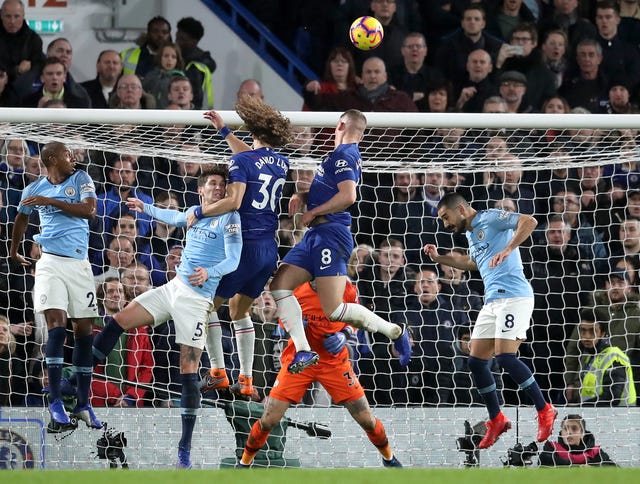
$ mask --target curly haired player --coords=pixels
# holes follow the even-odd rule
[[[237,385],[232,385],[232,390],[246,396],[253,395],[253,383],[252,370],[254,354],[255,332],[249,312],[253,302],[261,293],[265,284],[276,268],[278,251],[275,235],[278,228],[278,208],[290,161],[286,157],[275,152],[273,147],[282,147],[293,140],[290,122],[278,111],[255,96],[242,95],[235,107],[253,139],[253,149],[234,135],[215,110],[204,113],[205,118],[211,121],[234,153],[230,160],[229,179],[226,197],[216,203],[199,206],[189,217],[189,226],[198,218],[224,214],[236,209],[241,216],[243,246],[240,264],[236,270],[222,279],[216,293],[214,304],[217,310],[227,299],[235,333],[240,363],[240,373]],[[207,347],[211,361],[211,371],[201,390],[222,389],[230,386],[224,367],[221,326],[215,311],[208,325]]]

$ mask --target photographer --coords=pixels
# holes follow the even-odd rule
[[[605,451],[595,444],[595,436],[586,429],[586,423],[580,415],[574,414],[569,414],[562,421],[558,442],[546,441],[539,457],[539,465],[548,467],[581,465],[596,466],[616,466]]]

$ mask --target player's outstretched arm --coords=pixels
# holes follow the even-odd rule
[[[536,227],[538,222],[534,217],[524,214],[520,214],[518,220],[515,232],[512,238],[504,249],[493,256],[488,267],[493,268],[500,264],[510,255],[512,251],[518,248],[525,240],[529,238],[531,234]]]
[[[222,215],[239,209],[242,203],[243,198],[246,191],[246,183],[234,182],[227,186],[225,197],[211,204],[204,204],[200,206],[202,210],[196,210],[189,214],[190,216],[193,214],[194,219],[199,219],[205,217],[210,217]],[[191,217],[189,217],[189,226],[192,226]]]
[[[227,143],[233,154],[252,150],[251,147],[234,135],[230,128],[226,127],[222,118],[215,110],[204,112],[204,117],[211,122],[214,127],[218,130],[220,134]]]
[[[20,254],[18,252],[19,247],[28,226],[29,216],[19,212],[16,216],[13,227],[11,240],[10,255],[11,259],[23,266],[29,266],[32,264]]]
[[[338,183],[338,192],[331,198],[324,203],[303,214],[302,223],[307,226],[317,217],[324,215],[343,211],[345,210],[355,203],[357,197],[356,182],[350,180],[346,180]]]
[[[435,263],[440,263],[466,271],[474,271],[478,269],[476,264],[469,255],[455,254],[457,255],[442,255],[438,253],[437,247],[433,244],[426,244],[423,248],[424,253]]]
[[[75,203],[71,203],[52,198],[37,195],[24,198],[20,203],[26,206],[51,206],[59,209],[69,215],[80,218],[91,219],[96,215],[96,198],[90,197],[84,198],[81,202]]]

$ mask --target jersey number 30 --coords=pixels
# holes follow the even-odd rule
[[[266,174],[260,174],[258,178],[262,182],[259,191],[262,196],[262,200],[252,200],[252,207],[261,210],[265,208],[269,204],[271,210],[275,212],[279,191],[285,183],[285,178],[279,178],[269,187],[273,176]]]

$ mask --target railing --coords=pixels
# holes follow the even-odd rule
[[[317,75],[288,48],[248,10],[236,0],[202,0],[202,3],[212,11],[249,46],[279,75],[297,92],[301,92],[303,83],[311,79],[317,79]]]

